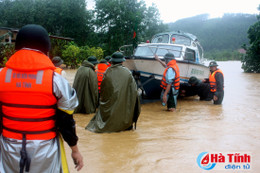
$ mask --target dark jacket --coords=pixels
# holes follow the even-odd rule
[[[78,70],[75,76],[73,87],[76,90],[79,103],[78,107],[75,109],[75,113],[86,113],[88,114],[96,112],[96,109],[98,105],[98,84],[96,72],[95,72],[93,64],[85,60],[86,61],[83,61],[82,65]]]
[[[87,129],[93,132],[103,133],[104,132],[117,132],[130,129],[135,122],[136,124],[140,111],[140,104],[138,95],[137,88],[135,81],[130,71],[125,67],[120,64],[116,64],[109,67],[104,75],[103,81],[102,81],[101,85],[100,100],[100,104],[98,110],[96,114],[89,123],[86,128]]]

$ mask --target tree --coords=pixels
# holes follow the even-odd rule
[[[142,22],[142,31],[143,31],[140,38],[141,41],[151,40],[152,36],[161,32],[163,32],[167,30],[168,29],[168,25],[164,24],[163,23],[161,19],[160,20],[160,15],[159,11],[155,5],[156,4],[152,4],[152,6],[148,7],[145,11],[145,17]]]
[[[62,52],[62,56],[64,60],[64,64],[68,67],[69,66],[71,66],[71,68],[76,68],[80,62],[79,62],[77,58],[79,53],[80,53],[80,49],[75,43],[71,42],[71,43],[65,46],[65,48]]]
[[[96,7],[95,11],[97,31],[100,36],[102,36],[100,42],[104,43],[103,45],[105,50],[107,51],[106,54],[111,54],[115,51],[122,45],[132,43],[133,35],[135,26],[139,26],[142,20],[145,8],[143,2],[137,2],[137,0],[96,0]],[[138,29],[134,32],[138,33]]]
[[[258,21],[253,25],[249,28],[248,33],[248,37],[250,41],[250,46],[248,47],[247,48],[244,44],[244,48],[247,50],[246,55],[242,61],[242,68],[243,68],[245,72],[253,72],[260,73],[260,15],[257,16]],[[260,6],[259,4],[258,10],[260,11]]]
[[[91,12],[86,10],[86,4],[85,0],[2,0],[0,3],[0,26],[15,28],[20,28],[27,24],[33,24],[31,23],[42,25],[50,34],[60,36],[71,37],[75,39],[75,42],[80,45],[89,44],[91,39],[87,39],[94,31],[94,27],[91,26],[92,17]]]

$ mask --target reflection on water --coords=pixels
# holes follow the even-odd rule
[[[241,62],[219,62],[219,67],[223,70],[225,77],[225,97],[222,105],[214,105],[210,102],[204,101],[199,101],[198,97],[192,97],[178,100],[177,112],[173,113],[165,111],[165,107],[161,106],[160,102],[149,103],[142,105],[142,111],[137,126],[137,130],[117,133],[105,134],[95,134],[84,129],[94,114],[89,115],[77,114],[74,115],[77,125],[77,131],[79,138],[79,146],[84,158],[85,166],[80,172],[101,173],[105,172],[109,173],[120,172],[138,172],[143,173],[150,172],[185,172],[203,172],[196,163],[197,156],[202,152],[250,152],[252,155],[252,167],[250,172],[259,172],[260,168],[260,149],[259,150],[260,142],[260,93],[258,89],[260,88],[260,74],[245,74],[241,69]],[[68,162],[71,172],[75,172],[69,149],[66,145],[67,156]],[[67,74],[71,84],[76,70],[66,70]]]

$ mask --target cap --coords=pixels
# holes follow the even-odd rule
[[[48,51],[49,53],[51,46],[50,39],[48,33],[45,28],[41,27],[43,26],[33,24],[29,24],[22,27],[19,31],[16,38],[15,49],[15,50],[19,50],[23,48],[30,48],[39,50],[44,53],[47,54]]]
[[[195,85],[200,81],[194,76],[190,77],[190,78],[188,82],[190,84],[195,84]]]
[[[113,62],[118,62],[119,63],[125,61],[124,55],[120,52],[116,52],[112,54],[112,57],[110,61]]]
[[[105,63],[106,64],[108,62],[104,59],[102,59],[102,61],[101,59],[99,63]]]
[[[212,61],[209,63],[209,67],[218,66],[217,62],[216,61]]]
[[[175,57],[173,53],[166,53],[164,56],[165,59],[175,59]]]
[[[57,67],[64,63],[64,61],[58,56],[54,56],[56,57],[53,57],[52,61],[55,66]]]
[[[94,56],[90,56],[89,58],[88,56],[88,61],[94,65],[98,64],[97,58]]]

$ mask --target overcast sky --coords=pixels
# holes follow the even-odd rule
[[[174,22],[180,19],[194,16],[207,13],[210,14],[210,18],[221,17],[225,13],[240,13],[259,14],[259,11],[257,9],[260,3],[260,0],[143,0],[146,2],[147,6],[151,6],[153,2],[154,3],[160,11],[161,19],[164,23],[173,22]],[[95,0],[87,0],[87,4],[88,8],[93,8],[94,4],[93,1]]]

